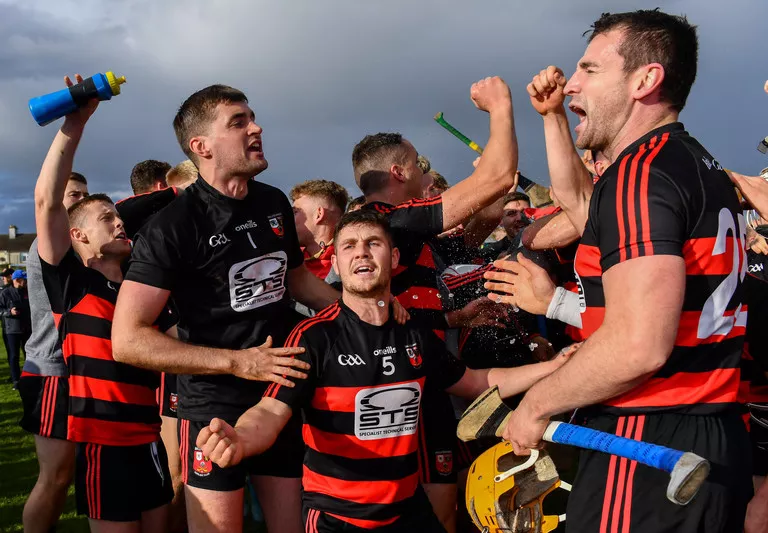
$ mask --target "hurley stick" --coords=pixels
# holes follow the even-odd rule
[[[679,505],[686,505],[694,497],[707,477],[710,469],[708,461],[693,453],[679,451],[658,445],[630,439],[580,426],[559,422],[550,422],[543,436],[543,440],[602,452],[633,460],[648,466],[662,470],[670,474],[666,495],[669,500]],[[458,425],[457,436],[464,441],[473,440],[480,437],[501,436],[512,411],[502,400],[496,386],[485,392],[466,409]]]

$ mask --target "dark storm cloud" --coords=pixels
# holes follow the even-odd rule
[[[659,6],[672,13],[685,13],[699,27],[701,44],[699,76],[682,119],[725,166],[756,172],[768,163],[755,149],[756,142],[768,133],[768,97],[760,89],[768,74],[761,52],[763,21],[768,20],[768,5],[762,0],[728,2],[563,1],[381,1],[355,2],[339,0],[281,2],[189,0],[185,2],[0,0],[0,147],[0,229],[14,222],[23,230],[33,230],[31,203],[34,180],[57,126],[37,127],[25,107],[28,98],[60,87],[62,74],[80,72],[87,75],[110,69],[129,78],[121,96],[103,104],[89,124],[76,159],[76,168],[88,176],[91,190],[127,195],[129,171],[138,160],[153,158],[176,163],[183,159],[170,126],[176,108],[191,92],[212,83],[226,83],[245,90],[264,130],[264,147],[271,167],[261,178],[286,190],[296,181],[318,176],[339,181],[358,194],[351,177],[350,153],[355,143],[367,133],[391,130],[403,132],[452,183],[470,173],[474,154],[434,124],[431,117],[438,111],[481,144],[487,140],[487,115],[474,109],[468,97],[471,83],[487,75],[501,74],[512,88],[520,149],[520,166],[528,176],[548,181],[541,122],[528,103],[525,86],[535,72],[553,62],[570,72],[586,46],[581,34],[601,12]]]

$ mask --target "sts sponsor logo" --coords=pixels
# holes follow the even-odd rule
[[[287,254],[282,250],[234,264],[229,270],[229,284],[231,305],[232,309],[238,312],[243,312],[255,309],[281,299],[286,291],[284,281],[287,268]]]
[[[212,471],[212,462],[208,458],[204,456],[202,450],[195,446],[194,453],[193,470],[195,474],[201,477],[205,477],[209,475]]]
[[[404,346],[409,359],[410,364],[416,369],[420,368],[422,364],[422,358],[418,344],[414,343],[415,344]]]
[[[283,237],[284,233],[283,218],[283,214],[277,213],[279,214],[270,215],[268,218],[269,223],[273,233],[279,237]]]
[[[361,440],[375,440],[416,434],[418,426],[420,402],[422,391],[420,382],[410,382],[363,389],[356,394],[355,403],[355,436]]]

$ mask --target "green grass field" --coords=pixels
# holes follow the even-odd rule
[[[0,532],[23,532],[21,520],[24,503],[37,478],[38,470],[33,438],[17,425],[22,415],[22,407],[18,392],[13,390],[9,381],[10,373],[4,348],[0,342]],[[83,533],[89,531],[87,519],[75,515],[74,488],[70,487],[65,509],[57,527],[57,533]]]

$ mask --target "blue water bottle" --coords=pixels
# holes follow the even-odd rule
[[[34,119],[41,127],[68,114],[85,105],[89,100],[96,98],[101,101],[108,100],[115,96],[120,94],[120,85],[126,82],[125,76],[116,77],[113,72],[109,71],[104,74],[100,73],[86,79],[82,82],[67,88],[48,94],[30,99],[29,108]]]

